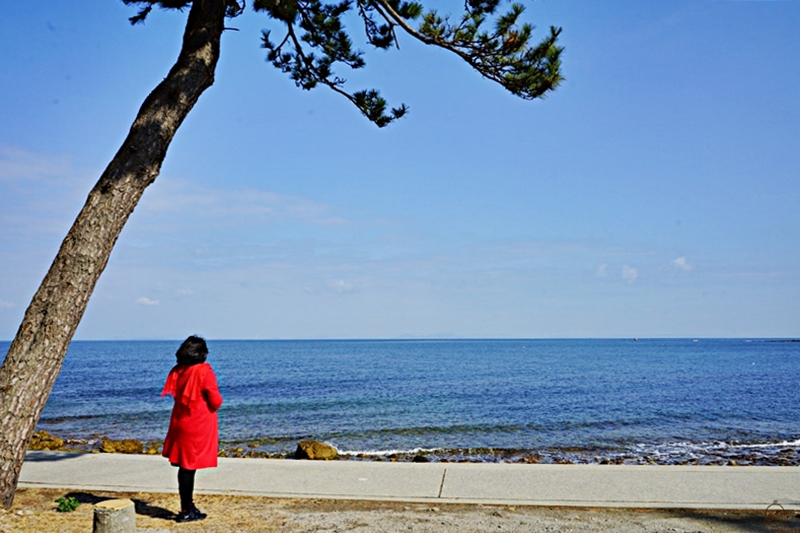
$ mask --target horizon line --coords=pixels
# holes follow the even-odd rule
[[[312,337],[280,338],[219,338],[203,337],[206,341],[225,342],[277,342],[334,341],[369,341],[373,342],[378,341],[538,341],[561,340],[628,340],[632,341],[655,340],[689,340],[693,341],[706,340],[767,340],[800,342],[800,336],[775,337],[743,336],[732,337],[702,336],[655,336],[595,337],[462,337],[448,336],[414,337],[409,336],[399,337]],[[121,339],[73,339],[69,342],[182,342],[182,338],[133,338]],[[4,343],[11,343],[13,340],[0,340]]]

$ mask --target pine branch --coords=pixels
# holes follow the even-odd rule
[[[458,24],[432,10],[423,14],[423,5],[412,0],[355,0],[358,13],[363,22],[367,41],[378,49],[399,47],[397,28],[423,43],[445,49],[457,55],[485,77],[500,84],[510,92],[524,99],[541,98],[562,83],[560,55],[564,49],[556,44],[562,29],[551,26],[549,35],[535,45],[530,44],[534,26],[517,23],[525,8],[519,4],[512,4],[506,13],[496,14],[502,0],[464,0],[464,11]],[[363,68],[364,64],[362,51],[354,50],[341,18],[353,8],[352,0],[253,0],[253,9],[283,23],[287,33],[278,45],[271,43],[269,30],[262,33],[262,47],[268,50],[267,60],[291,78],[298,87],[308,91],[321,84],[346,97],[370,120],[381,128],[407,113],[405,104],[387,111],[387,104],[375,89],[351,93],[344,89],[346,80],[334,74],[334,66],[341,64],[353,69]],[[132,24],[143,23],[155,5],[164,9],[182,9],[192,4],[192,0],[123,0],[124,4],[143,6],[130,20]],[[226,17],[239,16],[245,8],[244,0],[226,0]],[[422,18],[415,28],[410,22]],[[487,29],[490,20],[494,20],[492,29]]]
[[[333,68],[334,64],[341,63],[353,69],[362,68],[364,64],[361,51],[352,51],[352,45],[340,18],[351,9],[351,3],[347,0],[331,5],[322,4],[319,0],[296,1],[274,0],[257,0],[254,5],[255,10],[265,11],[273,18],[281,20],[286,25],[287,33],[279,45],[271,43],[269,31],[264,31],[262,37],[262,47],[268,50],[267,60],[283,72],[288,74],[297,86],[305,90],[310,90],[320,84],[324,85],[348,99],[371,121],[382,128],[404,115],[408,109],[405,105],[387,110],[387,103],[376,90],[363,90],[351,94],[343,88],[346,80],[335,75]],[[306,47],[319,52],[319,56],[306,51]],[[284,46],[291,43],[292,51],[284,51]],[[304,32],[298,36],[295,24]]]
[[[152,10],[155,5],[163,9],[175,9],[181,11],[192,4],[192,0],[122,0],[125,5],[144,5],[137,14],[129,18],[132,25],[143,23]],[[243,0],[241,4],[236,0],[228,0],[226,7],[226,18],[233,18],[242,14],[245,8],[245,4]]]
[[[563,80],[560,71],[560,55],[564,48],[555,45],[562,29],[550,26],[550,35],[534,47],[528,47],[533,27],[527,24],[518,27],[517,21],[525,9],[520,4],[513,4],[508,12],[497,19],[494,32],[480,31],[487,14],[493,14],[499,3],[495,0],[469,0],[465,5],[465,13],[459,25],[451,25],[447,17],[442,18],[434,11],[428,11],[418,29],[413,28],[388,0],[367,0],[381,6],[389,20],[413,37],[426,44],[440,47],[455,53],[485,77],[499,83],[512,93],[525,99],[539,98],[559,85]]]

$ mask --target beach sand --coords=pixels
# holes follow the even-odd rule
[[[761,531],[800,531],[800,521],[793,512],[776,510],[765,512],[625,510],[465,505],[442,505],[435,507],[419,504],[354,501],[282,499],[236,496],[196,495],[196,505],[210,516],[204,521],[184,524],[174,523],[174,513],[178,504],[178,495],[143,493],[68,492],[52,489],[19,489],[11,511],[0,510],[0,533],[56,532],[61,533],[85,533],[92,530],[93,503],[110,498],[131,498],[137,505],[137,531],[144,533],[189,532],[238,532],[242,533],[281,532],[358,532],[473,533],[482,532],[610,532],[633,533],[700,532],[739,533]],[[72,513],[57,513],[55,499],[70,494],[83,503]]]

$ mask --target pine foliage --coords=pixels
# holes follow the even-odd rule
[[[551,26],[548,34],[538,43],[532,41],[534,26],[519,21],[525,10],[521,4],[511,3],[504,12],[499,12],[503,0],[465,0],[463,12],[456,22],[432,9],[426,11],[422,3],[397,0],[348,0],[333,1],[316,0],[253,0],[252,9],[281,24],[280,38],[273,41],[271,30],[263,30],[262,47],[267,50],[267,61],[291,78],[298,87],[308,91],[321,84],[346,97],[371,121],[381,128],[403,116],[409,109],[403,104],[391,109],[376,89],[351,92],[345,89],[346,80],[333,71],[337,65],[357,69],[364,67],[363,52],[354,48],[351,38],[344,26],[343,17],[355,8],[364,25],[366,41],[375,48],[386,49],[399,45],[398,29],[424,43],[449,50],[460,57],[485,77],[500,84],[513,94],[525,99],[543,98],[563,81],[560,56],[563,50],[557,42],[562,29]],[[189,6],[192,0],[121,0],[126,4],[140,6],[139,12],[129,19],[132,24],[143,23],[154,7],[180,10]],[[233,17],[240,15],[246,7],[235,0],[229,0],[227,15]]]

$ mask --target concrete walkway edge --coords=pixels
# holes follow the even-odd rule
[[[683,509],[720,509],[763,510],[776,501],[786,509],[800,509],[800,467],[656,466],[600,465],[539,465],[480,463],[401,463],[346,461],[311,461],[221,458],[218,468],[198,471],[195,492],[210,494],[233,494],[288,498],[316,498],[407,502],[546,506]],[[21,474],[19,487],[61,488],[74,491],[149,492],[177,492],[176,469],[161,457],[141,455],[89,454],[37,451],[28,453]]]

